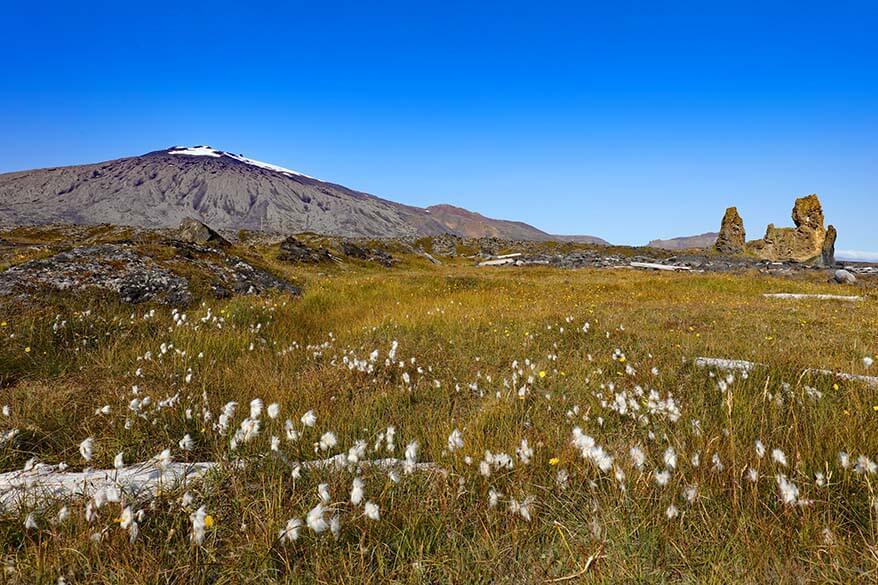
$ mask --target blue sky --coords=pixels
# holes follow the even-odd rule
[[[874,2],[486,2],[396,2],[174,3],[76,2],[6,3],[0,40],[4,64],[0,85],[0,172],[118,158],[179,144],[209,144],[413,205],[451,202],[491,216],[524,220],[550,232],[599,235],[617,243],[643,243],[650,239],[716,230],[726,205],[738,205],[750,238],[761,237],[768,222],[787,226],[794,197],[816,192],[821,196],[829,220],[839,228],[839,249],[878,251],[878,9]]]

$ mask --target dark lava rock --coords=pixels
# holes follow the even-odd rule
[[[12,267],[0,274],[0,295],[26,294],[42,287],[74,291],[90,287],[113,291],[125,302],[138,303],[155,299],[168,304],[186,304],[192,300],[187,280],[160,266],[150,258],[137,253],[126,246],[109,244],[93,246],[78,248],[44,259],[29,261]]]
[[[114,291],[124,302],[137,303],[155,300],[166,304],[183,305],[190,303],[193,299],[188,280],[149,257],[124,244],[103,244],[76,248],[45,259],[29,261],[12,267],[0,274],[0,295],[17,295],[24,297],[45,287],[63,291],[76,291],[92,288]],[[227,255],[214,249],[178,242],[176,248],[179,255],[165,262],[171,266],[176,265],[189,271],[194,268],[207,276],[208,284],[216,297],[222,298],[235,294],[259,294],[273,289],[300,295],[300,289],[236,257]]]
[[[294,237],[290,236],[281,242],[278,258],[283,261],[295,263],[303,263],[314,264],[332,260],[332,256],[327,249],[323,248],[312,249]]]
[[[391,267],[394,262],[394,258],[388,253],[379,249],[372,249],[363,247],[351,241],[345,240],[341,244],[344,255],[349,257],[376,262],[386,267]]]
[[[177,231],[178,238],[185,242],[208,246],[223,247],[227,247],[231,245],[229,241],[205,224],[192,218],[185,218],[181,222]]]

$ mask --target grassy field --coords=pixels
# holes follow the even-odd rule
[[[130,583],[360,583],[875,582],[878,578],[878,500],[874,491],[878,438],[878,391],[863,384],[803,373],[807,367],[878,376],[878,365],[867,367],[878,351],[878,296],[873,289],[830,287],[815,276],[783,279],[756,275],[656,274],[623,270],[481,269],[459,263],[434,267],[411,257],[392,270],[350,262],[343,266],[291,267],[254,248],[245,252],[303,286],[304,294],[201,300],[174,316],[168,306],[126,305],[101,294],[47,296],[26,305],[1,300],[0,403],[9,407],[0,418],[0,472],[21,469],[34,457],[44,463],[111,469],[119,452],[127,463],[151,460],[168,448],[174,461],[223,463],[200,482],[165,489],[151,501],[126,496],[100,505],[78,498],[3,511],[0,524],[5,582]],[[363,468],[303,469],[296,464],[341,453],[360,461],[389,457],[436,464],[433,470]],[[766,299],[762,292],[843,292],[867,295],[861,303]],[[693,366],[696,356],[744,359],[765,364],[746,375]],[[234,400],[238,407],[223,425],[223,407]],[[92,437],[91,462],[79,446]]]

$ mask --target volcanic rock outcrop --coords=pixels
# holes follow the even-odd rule
[[[718,234],[715,246],[718,251],[724,254],[739,254],[743,252],[745,247],[745,231],[743,221],[738,212],[737,207],[729,207],[726,211],[723,218],[719,235]]]
[[[816,193],[804,197],[796,199],[792,212],[792,217],[795,227],[777,227],[773,224],[769,224],[762,239],[745,243],[745,232],[743,222],[735,207],[728,208],[723,219],[721,230],[715,247],[719,252],[731,255],[745,253],[764,260],[774,261],[806,263],[827,266],[835,265],[834,251],[837,232],[834,226],[825,227],[822,207]]]
[[[834,263],[834,253],[825,258],[824,251],[824,244],[827,238],[827,230],[824,225],[824,216],[821,204],[815,193],[796,200],[792,213],[794,228],[778,228],[771,224],[767,228],[764,238],[748,244],[748,248],[759,258],[780,261],[789,260],[799,262],[830,264]],[[835,228],[830,226],[834,238]],[[831,247],[834,251],[834,240]]]

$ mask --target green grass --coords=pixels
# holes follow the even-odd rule
[[[17,428],[20,434],[0,451],[1,471],[20,469],[30,458],[82,468],[77,445],[89,435],[95,439],[94,467],[111,467],[114,454],[124,450],[126,461],[143,461],[170,447],[176,459],[195,461],[248,459],[245,469],[225,468],[188,489],[217,521],[201,547],[191,545],[189,513],[179,503],[184,489],[170,490],[152,502],[129,502],[146,513],[134,544],[116,523],[120,505],[106,504],[91,525],[84,520],[84,501],[70,500],[71,519],[61,525],[50,523],[60,504],[36,508],[39,530],[24,530],[26,510],[3,513],[0,532],[10,582],[72,582],[127,583],[358,582],[446,583],[542,582],[567,576],[567,582],[874,582],[877,575],[873,476],[839,468],[838,451],[878,458],[876,390],[862,385],[800,375],[809,366],[866,374],[863,357],[878,353],[878,304],[871,288],[864,303],[770,300],[763,292],[839,292],[815,277],[790,279],[750,275],[655,274],[620,270],[480,269],[459,262],[434,267],[412,256],[390,271],[359,262],[296,268],[275,261],[272,250],[251,248],[247,257],[304,285],[304,296],[239,297],[186,307],[189,326],[174,326],[168,307],[125,306],[104,295],[46,296],[22,306],[6,300],[0,303],[3,343],[0,347],[0,401],[11,409],[0,421],[0,431]],[[347,502],[353,475],[349,470],[303,472],[299,479],[268,449],[271,435],[281,436],[281,451],[289,461],[315,459],[313,445],[326,430],[339,436],[332,454],[346,451],[360,438],[371,444],[388,425],[396,426],[396,457],[412,439],[420,442],[419,460],[436,462],[448,472],[404,475],[398,484],[376,469],[363,471],[367,498],[381,507],[377,523],[343,503],[339,540],[304,529],[298,542],[282,546],[276,536],[289,518],[302,517],[317,503],[317,484],[327,482],[335,502]],[[683,414],[676,423],[658,414],[635,419],[605,407],[617,391],[633,396],[637,387],[674,397]],[[281,405],[279,420],[265,418],[259,437],[230,454],[228,440],[255,398]],[[697,355],[745,359],[767,364],[721,391],[714,374],[691,365]],[[595,438],[625,473],[624,492],[615,478],[584,459],[570,442],[574,425]],[[135,417],[127,408],[135,384],[155,402],[180,393],[179,405]],[[319,419],[296,443],[284,440],[283,419],[295,420],[311,408]],[[511,455],[516,465],[485,478],[478,471],[486,449]],[[780,501],[774,475],[781,471],[796,483],[806,506],[786,506]],[[653,480],[669,444],[680,460],[666,487]],[[240,403],[228,434],[211,428],[224,403]],[[755,456],[756,439],[787,454],[788,468]],[[343,357],[366,359],[375,348],[381,355],[371,375],[345,367]],[[530,523],[508,511],[508,499],[534,496]],[[649,461],[641,473],[631,463],[628,450],[641,444]],[[446,440],[455,427],[463,433],[464,449],[449,454]],[[523,437],[535,451],[529,466],[514,457]],[[406,366],[383,365],[393,339]],[[195,450],[186,454],[176,444],[188,432],[195,440]],[[505,494],[497,508],[487,507],[491,488]],[[823,469],[829,486],[818,489],[812,475]],[[689,504],[681,493],[696,484],[699,497]],[[208,308],[225,322],[201,325]],[[516,392],[529,374],[535,377],[523,399]],[[743,476],[751,465],[761,475],[754,485]],[[526,373],[512,384],[514,360]],[[808,398],[805,385],[824,393],[821,399]],[[680,515],[669,521],[664,512],[673,503]],[[569,475],[564,488],[555,479],[560,468]],[[107,403],[113,412],[107,417],[94,412]],[[201,421],[202,407],[211,411],[213,421]],[[617,348],[626,354],[624,363],[612,357]],[[52,330],[58,314],[67,325]],[[724,470],[712,470],[714,453]],[[174,347],[159,358],[162,343]]]

